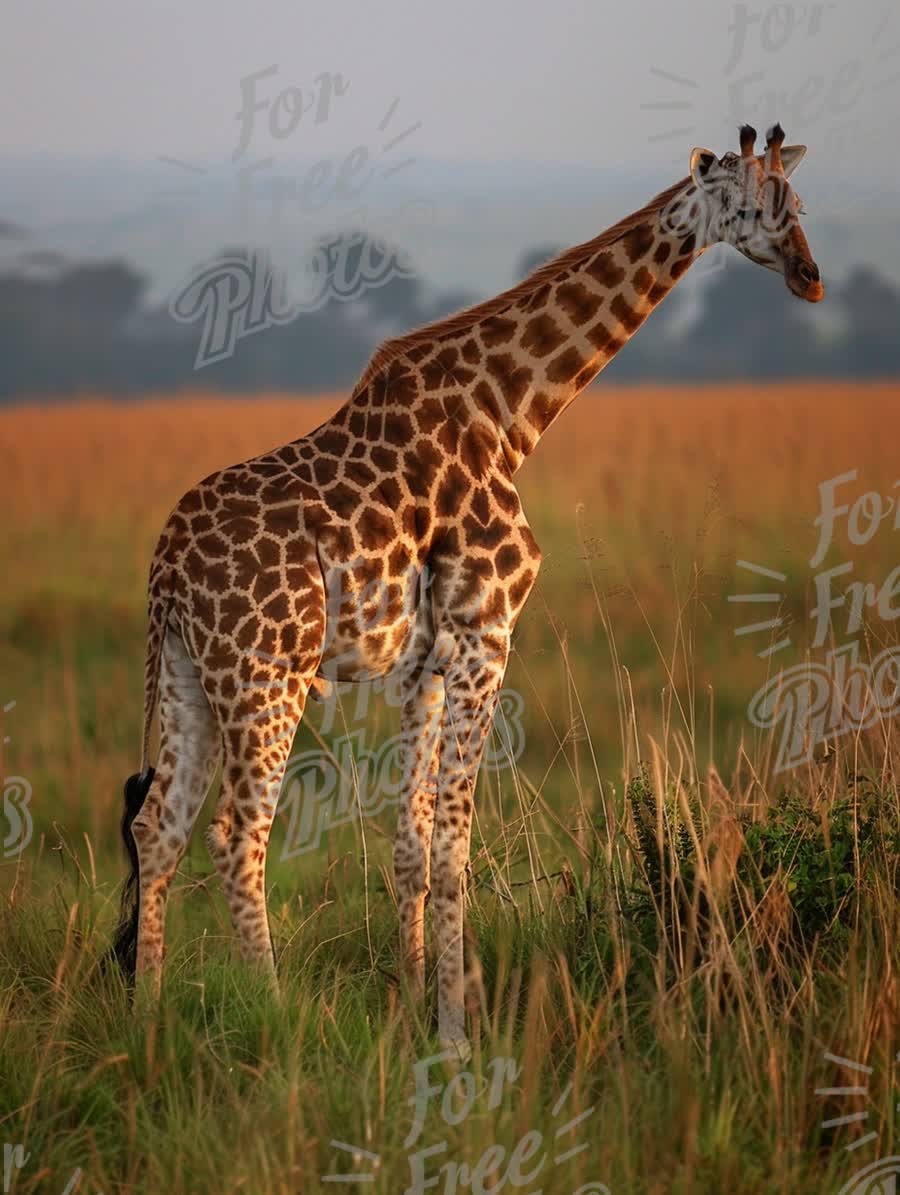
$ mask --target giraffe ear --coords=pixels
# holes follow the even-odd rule
[[[718,162],[716,155],[710,150],[698,147],[692,150],[690,161],[690,175],[695,184],[699,187],[703,187],[709,180],[710,173]]]
[[[790,146],[782,146],[781,153],[784,177],[789,178],[806,154],[808,148],[804,145],[794,145]]]

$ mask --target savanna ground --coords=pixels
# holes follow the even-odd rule
[[[811,643],[819,483],[856,468],[838,498],[897,493],[900,393],[895,386],[808,385],[592,391],[560,420],[519,475],[527,511],[546,560],[520,627],[507,681],[517,760],[480,780],[469,905],[470,940],[480,959],[468,978],[477,1094],[466,1104],[467,1078],[436,1062],[426,1071],[434,1091],[416,1136],[415,1064],[437,1053],[432,996],[422,1018],[408,1011],[398,980],[390,844],[395,811],[369,770],[351,765],[339,739],[353,735],[358,761],[396,732],[396,710],[377,693],[364,709],[347,693],[334,718],[315,706],[293,749],[348,768],[344,799],[377,811],[298,841],[299,781],[287,792],[269,855],[270,910],[281,975],[280,1004],[240,968],[224,905],[203,846],[204,813],[170,900],[166,986],[159,1009],[130,1005],[121,984],[96,966],[111,934],[124,867],[118,836],[122,782],[138,765],[147,565],[161,524],[184,488],[213,469],[297,436],[319,423],[340,400],[188,398],[123,406],[88,400],[60,408],[25,406],[0,414],[3,503],[0,690],[0,775],[30,784],[33,837],[16,852],[17,781],[7,780],[0,976],[0,1109],[5,1191],[266,1193],[361,1187],[321,1176],[371,1174],[362,1189],[399,1193],[414,1183],[417,1150],[436,1148],[422,1164],[436,1191],[661,1192],[836,1192],[862,1167],[896,1152],[898,803],[892,722],[817,746],[814,760],[788,773],[774,771],[776,738],[747,719],[750,698],[778,669],[825,658]],[[866,544],[849,543],[844,519],[822,567],[850,560],[853,578],[883,584],[898,557],[892,513]],[[857,638],[867,659],[895,642],[894,622],[870,608],[855,635],[835,608],[833,645]],[[738,626],[774,616],[782,613],[792,644],[767,660],[756,655],[784,631],[735,636]],[[775,589],[781,605],[728,603],[727,595]],[[786,574],[783,583],[746,571],[740,560]],[[857,1112],[869,1116],[830,1128],[822,1122]]]

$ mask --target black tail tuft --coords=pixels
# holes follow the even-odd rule
[[[137,849],[132,830],[132,823],[142,807],[154,777],[154,768],[148,767],[146,773],[133,775],[126,782],[124,789],[125,806],[121,824],[121,833],[131,866],[131,870],[122,893],[120,919],[111,948],[104,961],[108,963],[116,962],[130,987],[135,980],[139,909],[139,865]]]

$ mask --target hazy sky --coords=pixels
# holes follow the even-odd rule
[[[152,278],[156,295],[180,284],[186,270],[230,244],[265,245],[286,270],[321,236],[338,227],[361,227],[409,250],[421,274],[436,286],[488,293],[511,282],[525,248],[567,244],[588,238],[686,173],[692,146],[736,150],[738,124],[749,120],[761,134],[775,118],[811,151],[794,180],[809,212],[804,222],[831,277],[863,261],[900,278],[896,155],[891,151],[900,97],[900,18],[885,0],[805,0],[801,3],[568,0],[341,3],[269,3],[252,0],[153,0],[149,5],[109,0],[5,0],[1,63],[0,218],[28,230],[27,240],[0,239],[0,262],[37,249],[77,259],[125,257]],[[245,192],[248,168],[260,167]]]
[[[685,162],[695,142],[721,151],[734,146],[736,122],[782,120],[790,141],[807,141],[820,161],[841,142],[834,166],[842,175],[884,166],[873,150],[897,114],[900,22],[883,0],[736,4],[713,0],[632,2],[455,0],[443,5],[398,0],[379,3],[268,3],[243,0],[158,0],[142,5],[114,0],[5,0],[0,97],[4,113],[0,152],[19,154],[125,155],[142,160],[167,155],[198,161],[229,159],[237,141],[241,78],[275,64],[279,73],[259,86],[265,100],[293,85],[309,96],[317,75],[338,72],[351,85],[318,129],[307,111],[289,140],[296,154],[342,151],[373,135],[394,97],[400,100],[390,131],[422,122],[409,146],[420,156],[444,159],[621,162],[626,169]],[[252,146],[263,152],[268,136],[264,113]],[[674,102],[677,108],[645,107]]]

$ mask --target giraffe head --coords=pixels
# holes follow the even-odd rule
[[[790,291],[808,302],[818,302],[824,297],[824,287],[799,220],[804,208],[788,180],[807,151],[803,145],[783,146],[785,132],[777,123],[767,134],[765,154],[755,155],[756,131],[747,124],[740,129],[740,155],[728,152],[720,158],[707,149],[694,148],[690,164],[691,178],[701,195],[707,245],[720,241],[730,244],[750,260],[782,274]]]

